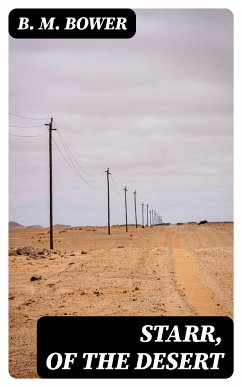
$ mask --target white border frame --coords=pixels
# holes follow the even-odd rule
[[[1,161],[0,165],[1,177],[0,225],[0,257],[1,261],[0,276],[1,297],[0,308],[1,317],[0,332],[0,382],[2,386],[14,386],[18,385],[25,386],[39,383],[51,386],[55,385],[64,386],[68,384],[90,386],[95,385],[111,386],[114,382],[116,386],[130,385],[136,383],[144,387],[148,383],[157,386],[173,386],[179,384],[179,386],[197,386],[210,385],[221,387],[231,385],[235,385],[242,380],[242,370],[240,350],[240,343],[242,344],[240,329],[242,325],[242,306],[240,306],[241,284],[242,252],[241,245],[242,221],[241,212],[242,186],[240,182],[240,168],[242,164],[240,146],[242,146],[241,103],[242,97],[241,88],[242,84],[241,75],[242,64],[241,55],[242,19],[242,0],[159,0],[145,0],[141,1],[133,0],[126,0],[114,2],[110,1],[86,1],[70,0],[66,1],[42,0],[31,1],[27,0],[20,1],[10,0],[1,4],[0,23],[1,55],[0,77],[1,109],[0,152]],[[7,257],[8,245],[8,132],[8,24],[8,13],[15,8],[91,8],[130,8],[134,9],[143,8],[168,8],[172,9],[199,8],[203,9],[214,8],[226,8],[232,11],[234,15],[234,56],[235,60],[234,71],[234,178],[235,248],[234,260],[235,266],[234,270],[235,318],[235,360],[234,364],[235,370],[234,375],[228,379],[157,379],[153,380],[143,379],[132,380],[128,379],[93,379],[89,380],[83,379],[13,379],[8,372],[8,261]]]

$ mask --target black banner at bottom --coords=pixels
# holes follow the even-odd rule
[[[233,372],[233,321],[227,317],[119,317],[73,317],[43,317],[38,320],[37,327],[37,370],[40,377],[45,378],[229,378]]]

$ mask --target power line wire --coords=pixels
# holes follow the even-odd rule
[[[9,127],[18,128],[31,128],[45,126],[45,124],[38,124],[40,125],[25,126],[11,125],[9,125]]]
[[[48,134],[48,131],[47,133],[36,135],[20,135],[9,133],[10,136],[21,137],[37,137],[44,136]]]
[[[101,178],[103,174],[96,176],[94,176],[88,173],[80,164],[71,151],[65,141],[61,132],[61,131],[57,126],[56,121],[55,123],[56,127],[58,130],[58,134],[60,138],[63,143],[64,146],[70,154],[73,160],[84,173],[88,176],[92,178],[97,178],[95,179]]]
[[[114,179],[112,175],[111,176],[111,177],[113,184],[117,191],[118,192],[119,192],[119,188],[117,186],[117,184],[116,184]]]
[[[87,173],[81,166],[75,158],[71,151],[70,150],[63,137],[61,133],[58,130],[58,134],[61,141],[67,152],[70,156],[69,156],[72,161],[73,165],[75,161],[79,168],[81,168],[81,170],[91,177],[93,177]],[[76,165],[75,167],[77,168]]]
[[[93,178],[95,176],[90,175],[79,163],[74,156],[67,145],[61,133],[59,133],[60,138],[62,139],[65,145],[65,146],[71,155],[73,159],[75,162],[84,173],[86,173],[87,176],[88,174],[88,176]]]
[[[94,187],[91,185],[100,179],[100,177],[105,173],[102,173],[99,177],[99,179],[97,179],[93,181],[89,181],[84,178],[81,174],[77,166],[73,161],[72,157],[74,157],[68,147],[63,138],[59,132],[59,130],[56,131],[56,132],[62,145],[64,151],[70,161],[70,162],[68,161],[59,147],[55,141],[55,143],[65,160],[78,177],[82,179],[85,183],[93,189],[96,190],[100,190],[101,188]],[[80,164],[78,163],[77,163],[78,165]]]
[[[80,177],[78,173],[72,166],[66,158],[62,151],[58,145],[54,138],[52,138],[55,145],[58,149],[60,153],[64,160],[72,170],[78,177]]]
[[[121,196],[114,188],[115,187],[111,184],[110,186],[112,190],[116,195]]]
[[[82,177],[80,173],[76,168],[74,164],[74,167],[73,164],[71,160],[70,158],[70,160],[72,164],[69,163],[69,162],[64,155],[54,138],[53,139],[54,144],[55,144],[64,160],[67,164],[78,177],[83,181],[90,187],[95,190],[96,188],[92,186],[89,182]],[[67,155],[68,157],[68,154]]]
[[[10,115],[17,117],[26,119],[31,120],[48,120],[51,118],[47,117],[49,118],[40,118],[28,117],[24,116],[9,112],[9,116]]]
[[[58,129],[57,133],[61,142],[62,142],[63,147],[71,163],[77,172],[81,175],[80,171],[79,171],[77,166],[79,166],[83,171],[83,169],[73,155],[63,138],[63,137],[59,131]],[[89,184],[90,183],[94,183],[99,179],[92,180],[94,181],[87,181],[83,176],[82,178],[85,182]],[[97,177],[100,179],[103,174],[102,172],[101,176]],[[90,176],[92,175],[87,174]],[[76,164],[74,162],[75,160]]]
[[[121,196],[116,185],[112,176],[112,173],[111,175],[111,181],[112,185],[111,186],[116,194],[120,196]]]
[[[83,180],[84,181],[88,184],[90,183],[85,179],[85,178],[81,176],[80,172],[74,163],[70,155],[72,153],[67,149],[69,149],[66,145],[64,141],[63,141],[61,136],[58,131],[57,134],[62,143],[64,149],[73,167],[78,173]]]

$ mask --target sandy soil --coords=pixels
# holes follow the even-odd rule
[[[130,227],[127,234],[124,227],[112,227],[110,236],[107,235],[107,229],[102,227],[79,227],[68,229],[54,229],[55,253],[43,259],[32,259],[27,256],[9,256],[9,368],[11,376],[26,378],[37,377],[36,368],[36,322],[41,316],[52,315],[145,315],[149,316],[188,315],[200,315],[229,316],[233,318],[233,225],[229,223],[213,223],[201,225],[192,224],[161,226],[151,228],[140,228]],[[19,229],[10,231],[9,247],[30,246],[48,248],[48,229]],[[32,275],[41,275],[42,279],[38,281],[30,281]]]

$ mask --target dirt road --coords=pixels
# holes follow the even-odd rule
[[[79,227],[63,230],[55,230],[55,245],[56,253],[41,259],[36,259],[21,255],[9,257],[9,313],[10,335],[10,374],[15,377],[36,377],[36,323],[39,317],[49,315],[154,315],[162,316],[175,315],[213,315],[233,317],[233,225],[228,223],[213,223],[203,225],[189,224],[181,225],[159,226],[151,228],[139,228],[129,227],[128,234],[123,227],[112,227],[112,233],[109,237],[105,228],[99,227]],[[10,231],[10,247],[31,246],[42,248],[48,246],[48,229],[20,229]],[[30,280],[33,275],[39,275],[43,278],[34,282]],[[22,356],[23,349],[26,356]]]

